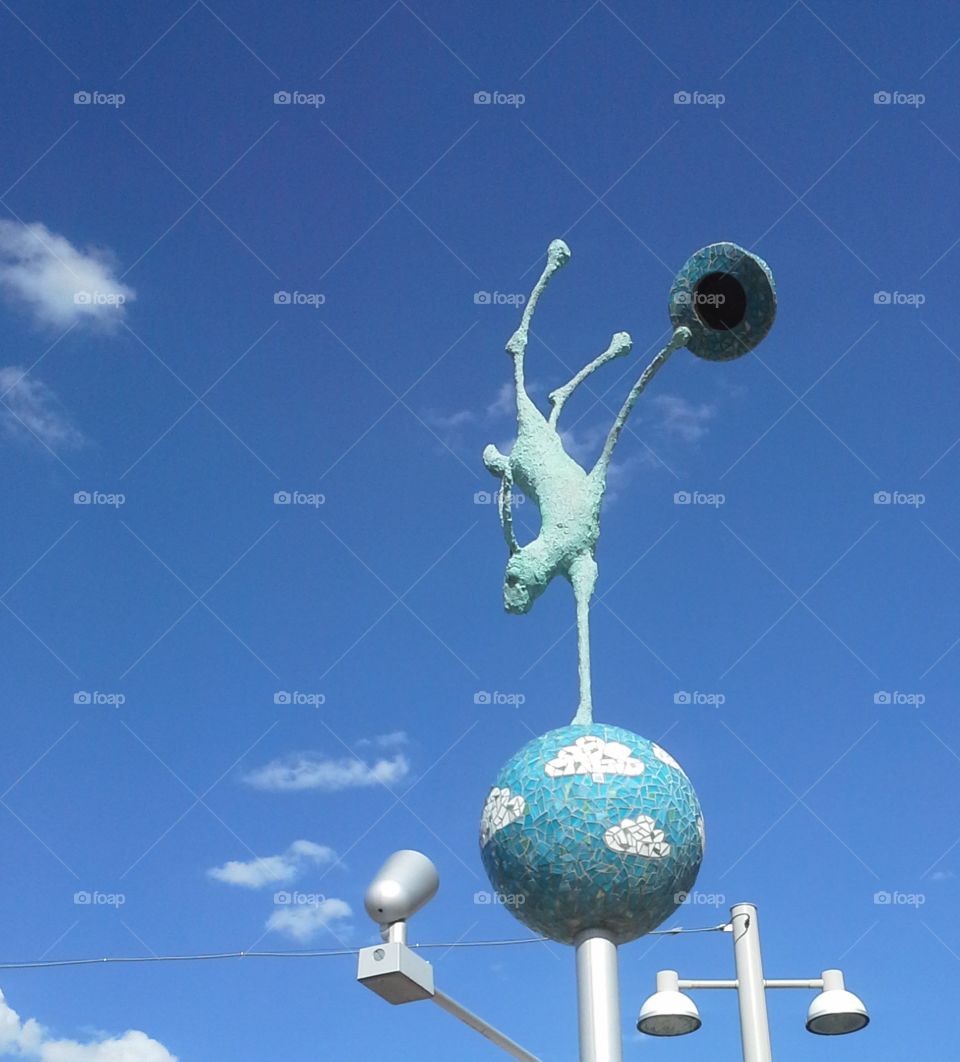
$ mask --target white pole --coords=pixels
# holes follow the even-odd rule
[[[731,908],[743,1055],[744,1062],[772,1062],[772,1057],[765,994],[765,986],[762,965],[756,907],[748,903],[739,903]]]
[[[579,1022],[580,1062],[622,1062],[617,946],[609,935],[602,931],[591,930],[579,934],[575,940]]]
[[[435,990],[432,999],[441,1008],[488,1039],[512,1057],[523,1062],[540,1062],[540,1060],[478,1016],[439,990]]]

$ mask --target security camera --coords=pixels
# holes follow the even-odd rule
[[[368,915],[380,925],[387,925],[408,919],[425,905],[436,893],[439,886],[438,872],[431,860],[421,853],[414,850],[401,850],[392,854],[383,865],[367,889],[364,902]]]

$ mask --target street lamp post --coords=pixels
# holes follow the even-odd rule
[[[733,937],[736,980],[701,980],[681,979],[676,971],[667,970],[657,973],[657,991],[642,1004],[637,1024],[638,1031],[655,1036],[676,1036],[696,1031],[702,1025],[696,1005],[683,990],[718,989],[736,989],[738,996],[742,1046],[744,1062],[771,1062],[772,1054],[766,1004],[766,989],[821,989],[809,1007],[806,1026],[810,1032],[823,1035],[838,1035],[857,1031],[868,1025],[869,1017],[862,1001],[845,989],[843,975],[840,970],[826,970],[816,979],[766,979],[763,972],[757,912],[754,904],[740,903],[732,906],[730,929]]]

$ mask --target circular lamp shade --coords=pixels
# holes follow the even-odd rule
[[[676,909],[695,882],[703,854],[703,819],[693,786],[677,762],[663,748],[623,728],[596,723],[558,728],[526,744],[501,770],[486,800],[481,819],[480,845],[483,864],[499,901],[529,928],[553,940],[571,945],[583,930],[605,930],[617,944],[628,943],[655,928]]]
[[[657,991],[645,1001],[641,1008],[637,1024],[638,1031],[652,1036],[675,1036],[687,1034],[698,1030],[702,1024],[697,1007],[691,998],[678,991]]]
[[[687,326],[693,334],[687,346],[697,356],[710,360],[731,360],[748,352],[764,338],[772,326],[776,312],[776,293],[772,274],[765,262],[736,244],[724,242],[708,245],[691,256],[677,275],[670,292],[668,309],[673,327]]]
[[[869,1018],[865,1005],[856,995],[844,989],[830,989],[822,992],[814,998],[809,1008],[806,1023],[807,1030],[813,1033],[823,1035],[840,1035],[858,1031],[868,1024]]]

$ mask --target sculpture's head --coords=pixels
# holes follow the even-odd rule
[[[550,562],[542,539],[536,539],[511,554],[506,566],[503,590],[504,606],[506,611],[515,614],[526,614],[556,573],[556,565]]]

